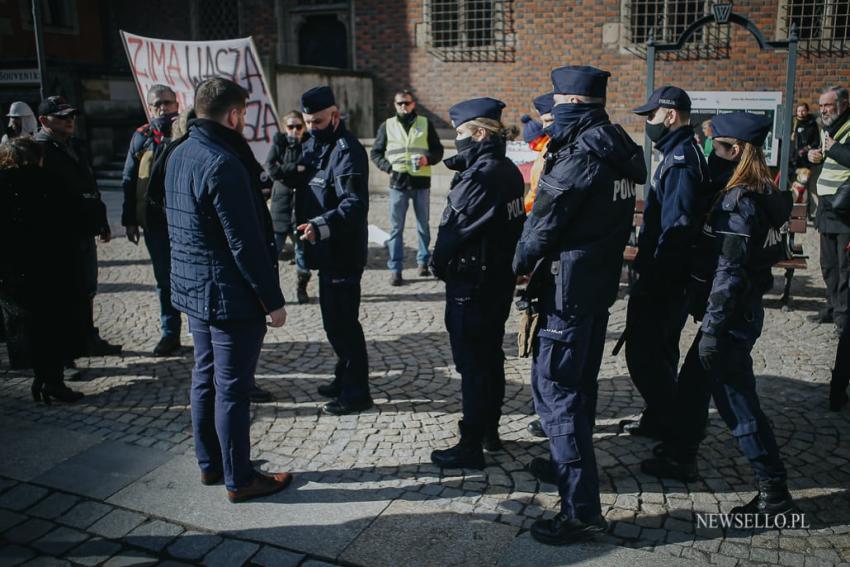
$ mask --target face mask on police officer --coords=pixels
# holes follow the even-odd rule
[[[669,132],[673,122],[667,123],[669,117],[670,119],[670,114],[667,109],[659,108],[655,112],[651,118],[646,121],[645,125],[646,133],[650,140],[657,143],[660,140]]]
[[[323,128],[316,128],[315,126],[311,126],[310,133],[319,143],[324,144],[332,142],[334,138],[334,134],[336,130],[340,120],[338,111],[333,111],[327,125]]]

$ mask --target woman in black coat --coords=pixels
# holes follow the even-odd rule
[[[77,255],[74,220],[82,213],[81,207],[41,165],[43,148],[30,137],[21,137],[0,145],[0,302],[10,354],[16,358],[19,366],[31,366],[34,371],[32,393],[34,400],[49,403],[51,398],[73,403],[84,395],[70,389],[63,382],[63,361],[74,356],[80,347],[78,343],[79,314],[76,308],[81,293],[73,276],[76,269]]]

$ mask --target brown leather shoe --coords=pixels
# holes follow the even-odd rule
[[[292,475],[286,472],[268,474],[257,471],[257,473],[251,484],[245,487],[227,491],[228,498],[232,503],[236,503],[269,495],[274,494],[284,489],[291,483]]]
[[[209,472],[201,472],[201,481],[203,485],[213,485],[219,483],[222,479],[224,473],[217,471],[211,471]]]

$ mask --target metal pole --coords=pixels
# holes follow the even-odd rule
[[[35,37],[37,61],[40,79],[40,94],[43,101],[46,97],[45,91],[46,81],[46,66],[42,30],[41,5],[40,0],[32,0],[32,8],[33,28]]]
[[[785,93],[785,102],[782,128],[780,160],[780,191],[788,188],[791,142],[792,120],[794,108],[794,94],[798,40],[795,24],[792,24],[789,35],[787,70]]]
[[[654,90],[654,84],[655,62],[656,52],[654,35],[654,31],[651,28],[647,42],[647,65],[646,88],[646,96],[647,100]],[[651,176],[651,168],[652,142],[645,133],[644,140],[644,153],[645,163],[648,175],[647,185]],[[644,198],[646,198],[646,190],[644,190]]]

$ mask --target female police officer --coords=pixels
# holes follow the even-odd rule
[[[457,155],[445,160],[446,166],[456,171],[440,225],[431,262],[432,272],[446,283],[446,308],[445,317],[455,365],[462,378],[462,399],[463,419],[460,423],[461,441],[450,449],[433,451],[431,459],[437,466],[449,468],[484,468],[482,441],[488,450],[499,450],[498,428],[505,385],[503,341],[505,322],[509,313],[515,282],[511,262],[525,217],[522,200],[524,185],[521,173],[505,155],[506,150],[500,118],[504,102],[489,98],[478,98],[459,103],[448,110],[457,134]]]
[[[707,423],[709,398],[713,396],[718,411],[729,427],[753,469],[759,493],[746,505],[733,508],[732,514],[784,514],[793,510],[793,502],[786,486],[786,473],[772,429],[757,396],[751,351],[762,330],[764,315],[761,296],[772,287],[771,265],[782,259],[783,249],[779,228],[788,220],[792,205],[791,193],[777,189],[768,170],[762,148],[771,124],[766,118],[742,112],[717,115],[713,120],[714,151],[720,158],[737,162],[737,167],[712,208],[697,249],[703,264],[694,268],[693,282],[704,281],[701,293],[692,286],[692,307],[699,302],[704,309],[692,314],[703,323],[680,372],[676,403],[676,430],[663,451],[656,451],[656,457],[642,463],[643,472],[657,476],[692,480],[696,478],[696,454]]]

